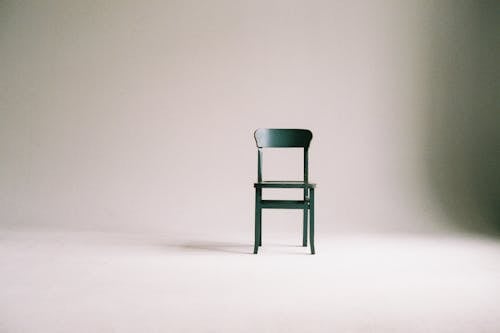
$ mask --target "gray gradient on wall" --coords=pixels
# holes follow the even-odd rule
[[[429,183],[434,192],[435,197],[448,213],[452,221],[469,230],[498,234],[500,230],[500,78],[500,34],[500,3],[493,1],[480,1],[478,2],[455,2],[436,7],[431,51],[432,57],[429,68],[428,124],[426,128],[428,150],[425,157],[429,174]]]
[[[252,182],[256,179],[256,155],[252,134],[257,127],[308,127],[315,133],[310,152],[310,178],[318,183],[317,218],[319,231],[437,231],[459,226],[486,232],[498,231],[500,178],[498,92],[498,4],[492,2],[402,1],[165,1],[129,2],[1,1],[0,14],[0,226],[175,232],[212,228],[247,229],[251,235],[253,212]],[[228,196],[226,205],[218,202],[222,195]]]

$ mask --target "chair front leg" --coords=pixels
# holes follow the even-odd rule
[[[261,211],[262,213],[261,204],[261,197],[262,189],[258,188],[256,188],[255,207],[255,228],[254,249],[254,254],[258,254],[258,248],[261,244]]]
[[[314,237],[314,188],[311,188],[310,191],[310,222],[309,220],[310,226],[310,240],[311,250],[311,254],[315,254]]]
[[[262,246],[262,210],[260,207],[258,213],[259,229],[259,240],[258,245],[261,246]]]

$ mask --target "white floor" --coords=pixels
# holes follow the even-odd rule
[[[317,236],[317,256],[308,255],[308,249],[297,246],[287,238],[277,241],[265,240],[260,255],[253,255],[249,237],[229,242],[209,236],[171,239],[165,236],[63,232],[17,231],[0,231],[0,332],[289,332],[500,332],[500,241],[466,237],[378,235]]]

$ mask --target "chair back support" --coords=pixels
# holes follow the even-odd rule
[[[312,136],[312,131],[305,129],[266,129],[263,128],[255,130],[254,135],[258,149],[258,182],[262,182],[262,148],[304,148],[304,182],[308,182],[308,150]]]
[[[312,137],[312,132],[306,129],[265,129],[261,128],[256,130],[254,134],[255,139],[257,144],[257,147],[261,148],[266,147],[298,147],[308,148]]]

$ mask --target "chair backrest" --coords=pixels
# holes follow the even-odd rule
[[[258,149],[258,181],[262,182],[262,148],[304,148],[304,181],[308,182],[308,149],[313,135],[311,131],[306,129],[270,129],[260,128],[255,131],[254,135]]]
[[[258,129],[254,132],[254,135],[258,148],[267,147],[299,147],[308,148],[312,137],[312,132],[306,129],[266,129],[262,128]]]

